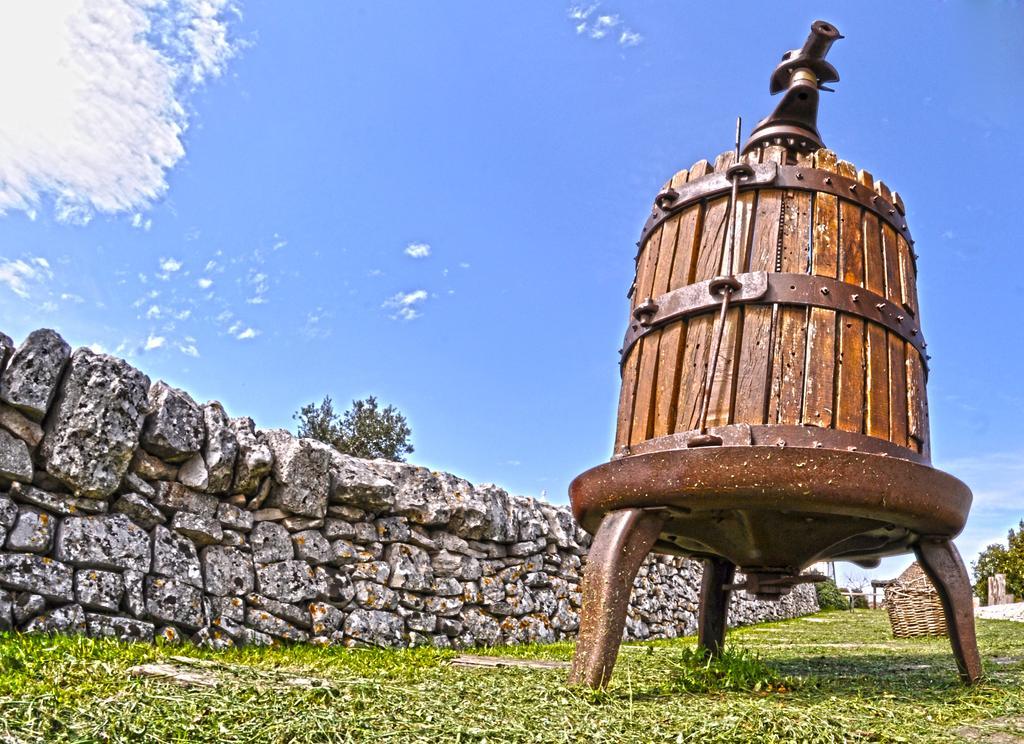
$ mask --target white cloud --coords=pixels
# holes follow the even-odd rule
[[[187,339],[183,342],[179,342],[177,345],[178,350],[184,355],[196,358],[200,356],[198,349],[195,344],[193,339]]]
[[[591,38],[596,39],[600,39],[605,37],[609,31],[620,23],[618,15],[602,15],[597,18],[591,29],[590,34]]]
[[[163,312],[159,305],[154,304],[149,307],[145,313],[145,317],[149,319],[156,319],[160,318],[163,314]]]
[[[9,290],[22,299],[30,298],[32,285],[40,285],[46,280],[52,278],[52,273],[49,268],[49,264],[44,258],[34,257],[27,260],[21,259],[0,259],[0,284],[6,285]]]
[[[197,282],[198,287],[202,289],[208,289],[213,284],[213,280],[206,278],[199,278]]]
[[[390,318],[398,320],[412,320],[422,315],[416,308],[417,305],[427,299],[428,294],[425,290],[421,289],[406,293],[397,293],[383,303],[382,307],[395,309],[397,311]]]
[[[260,331],[254,329],[250,327],[247,327],[235,336],[239,340],[244,340],[254,338],[260,334]]]
[[[189,124],[188,99],[194,89],[208,79],[220,75],[238,48],[228,34],[228,16],[235,11],[229,0],[67,0],[61,3],[13,2],[0,4],[0,68],[8,71],[0,80],[0,95],[6,115],[0,118],[0,214],[19,209],[32,216],[43,201],[51,201],[57,220],[86,225],[95,213],[139,212],[167,191],[166,173],[185,155],[183,136]],[[149,221],[133,217],[132,225],[148,229]]]
[[[425,258],[431,256],[431,245],[424,243],[411,243],[406,248],[404,252],[407,256],[414,258]]]
[[[638,45],[643,40],[643,36],[641,34],[627,30],[624,30],[619,37],[619,43],[621,46],[630,47]]]
[[[265,304],[267,301],[265,296],[269,288],[267,274],[260,272],[256,272],[250,271],[248,282],[253,288],[254,295],[245,301],[249,304]]]
[[[172,273],[181,269],[182,263],[176,259],[172,258],[161,258],[159,263],[161,268],[164,272]]]
[[[60,295],[60,299],[63,301],[67,301],[75,303],[80,304],[84,302],[84,298],[79,295],[65,292]]]
[[[144,350],[147,351],[161,348],[166,343],[166,337],[150,334],[144,346]]]
[[[590,39],[599,40],[615,37],[612,31],[621,26],[621,30],[618,36],[618,44],[623,47],[631,47],[636,46],[642,42],[644,36],[623,25],[620,15],[613,13],[605,13],[594,16],[600,2],[584,6],[570,6],[568,13],[569,19],[573,22],[577,35],[587,35]]]
[[[469,269],[470,267],[470,263],[466,262],[461,262],[460,264],[459,262],[459,267],[463,269]]]

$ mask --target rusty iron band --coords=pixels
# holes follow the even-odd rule
[[[809,425],[762,425],[732,424],[718,427],[709,427],[708,432],[721,438],[723,447],[748,446],[775,447],[791,447],[851,451],[897,458],[925,465],[930,465],[930,459],[907,447],[900,446],[883,439],[852,432]],[[617,452],[613,459],[629,456],[672,450],[687,449],[689,441],[697,434],[699,430],[690,430],[643,441]]]
[[[789,273],[752,272],[735,275],[740,287],[731,293],[730,304],[781,304],[819,307],[857,316],[885,327],[915,347],[926,364],[926,343],[914,316],[906,309],[865,288],[828,277]],[[671,322],[718,309],[721,297],[712,291],[713,279],[685,286],[641,303],[636,309],[623,343],[620,364],[624,362],[632,346],[646,334]]]
[[[766,188],[823,192],[853,202],[873,212],[913,245],[913,240],[901,208],[857,181],[837,174],[810,167],[766,163],[752,166],[752,174],[738,179],[739,192]],[[687,208],[705,200],[728,195],[731,190],[731,183],[726,173],[712,173],[678,187],[665,190],[656,197],[654,207],[643,229],[638,245],[641,250],[650,234],[667,219]]]

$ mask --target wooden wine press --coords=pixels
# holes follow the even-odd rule
[[[771,92],[784,94],[776,110],[756,127],[741,150],[738,129],[735,149],[676,174],[657,196],[639,241],[628,328],[621,354],[622,381],[614,458],[577,476],[569,490],[575,517],[594,537],[583,580],[583,614],[570,680],[599,687],[609,679],[620,645],[631,588],[640,564],[651,550],[704,560],[698,627],[699,644],[712,655],[722,652],[731,590],[742,588],[762,599],[780,598],[795,584],[815,579],[800,572],[816,561],[843,560],[874,567],[881,557],[913,551],[941,596],[960,676],[968,683],[980,678],[970,583],[962,560],[951,540],[964,527],[972,496],[962,481],[931,467],[926,393],[927,360],[916,291],[916,259],[901,197],[825,148],[817,129],[818,95],[839,76],[824,57],[839,34],[833,25],[817,20],[803,48],[786,53],[771,77]]]

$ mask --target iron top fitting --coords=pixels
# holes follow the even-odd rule
[[[802,48],[786,52],[772,74],[770,81],[770,93],[774,95],[784,92],[783,98],[773,112],[756,126],[743,149],[744,153],[768,144],[781,145],[794,152],[810,152],[825,146],[817,128],[819,90],[832,91],[824,84],[839,81],[838,71],[825,58],[832,44],[843,37],[834,25],[818,20],[812,24],[810,33]]]

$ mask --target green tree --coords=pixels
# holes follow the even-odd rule
[[[312,403],[303,406],[293,417],[299,422],[297,434],[301,437],[310,437],[329,444],[345,454],[368,459],[381,458],[394,461],[404,461],[406,455],[415,450],[409,441],[411,430],[405,417],[392,405],[380,408],[374,395],[362,400],[354,400],[350,408],[340,415],[335,412],[331,397],[326,395],[319,405]]]
[[[1007,546],[996,544],[990,545],[981,552],[978,558],[971,566],[976,580],[974,588],[976,595],[984,601],[987,597],[987,579],[998,573],[1006,574],[1006,590],[1019,598],[1024,597],[1024,520],[1018,524],[1018,530],[1010,529],[1008,533]]]

